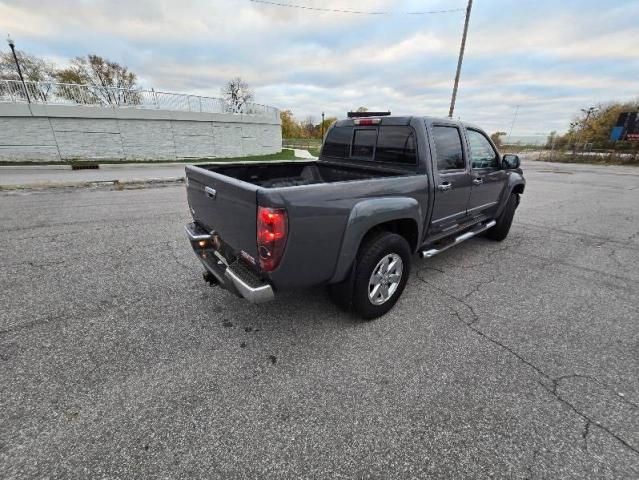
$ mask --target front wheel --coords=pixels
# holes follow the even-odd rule
[[[500,241],[504,240],[509,233],[516,209],[519,203],[519,195],[515,193],[512,193],[509,198],[501,214],[497,220],[495,226],[486,231],[485,236],[491,240]]]
[[[355,312],[364,319],[372,319],[382,316],[392,308],[404,290],[410,271],[411,252],[408,243],[402,236],[388,232],[381,232],[368,240],[360,250],[354,275],[352,305]]]

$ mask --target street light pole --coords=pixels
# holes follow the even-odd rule
[[[17,56],[15,50],[15,45],[13,41],[9,35],[7,41],[12,51],[13,57],[17,68],[18,74],[22,83],[28,103],[31,103],[26,84],[23,77]]]
[[[322,118],[321,125],[321,139],[323,142],[324,134],[324,124],[325,114],[326,113],[322,112],[321,117]]]
[[[468,28],[470,15],[472,7],[472,0],[468,0],[468,4],[467,6],[463,34],[460,49],[454,85],[448,117],[452,118],[454,110],[460,76],[467,35]]]

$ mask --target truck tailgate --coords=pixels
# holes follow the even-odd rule
[[[242,250],[255,258],[257,257],[256,230],[257,196],[258,186],[194,166],[187,166],[186,171],[188,204],[194,220],[209,231],[215,231],[232,248],[237,251]]]

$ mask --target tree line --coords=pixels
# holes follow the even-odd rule
[[[314,116],[310,115],[301,120],[295,118],[291,110],[282,110],[280,114],[282,129],[282,137],[289,139],[322,139],[322,135],[326,133],[330,126],[337,121],[337,117],[327,117],[323,120],[317,120]],[[369,111],[367,107],[362,106],[356,109],[356,112],[365,112]]]
[[[616,124],[620,114],[624,112],[639,112],[639,99],[627,102],[612,101],[581,110],[572,120],[567,131],[562,135],[553,130],[548,136],[546,142],[546,148],[563,150],[598,149],[637,150],[637,142],[625,141],[611,141],[610,136],[613,128]],[[491,134],[491,138],[498,147],[502,145],[502,138],[508,134],[503,131],[498,131]]]
[[[610,141],[611,132],[622,112],[639,112],[639,99],[633,101],[625,102],[614,101],[581,110],[579,114],[574,117],[567,132],[561,136],[555,132],[551,132],[547,140],[547,147],[561,149],[582,149],[586,147],[593,149],[607,149],[611,148],[637,150],[637,142],[623,141]]]
[[[139,90],[138,75],[125,66],[96,54],[74,57],[66,67],[60,67],[39,57],[17,49],[16,54],[24,80],[28,82],[37,82],[28,86],[29,96],[37,96],[34,100],[47,101],[54,95],[82,104],[133,105],[140,104],[142,100]],[[225,100],[227,109],[235,113],[241,113],[254,98],[253,92],[247,83],[238,76],[227,82],[221,89],[221,96]],[[0,52],[0,80],[20,81],[20,77],[12,52]],[[19,96],[26,96],[25,92],[20,87],[12,93]],[[71,85],[86,85],[87,89],[77,89]]]
[[[137,88],[137,75],[125,66],[95,54],[90,54],[73,58],[67,67],[59,68],[53,63],[19,50],[16,54],[25,82],[39,82],[28,87],[28,91],[31,96],[36,96],[35,100],[48,101],[53,94],[80,103],[110,104],[114,105],[139,103],[140,99],[136,93],[130,91]],[[0,80],[20,81],[19,73],[14,58],[10,52],[1,52],[0,57]],[[55,88],[54,83],[88,85],[91,90],[83,91],[70,87],[61,87]],[[21,95],[26,94],[19,88],[14,94]]]
[[[291,139],[298,138],[321,139],[323,133],[325,134],[330,126],[338,119],[334,117],[325,118],[323,122],[320,119],[319,123],[313,116],[308,116],[301,120],[297,120],[294,116],[291,110],[282,110],[280,114],[282,129],[282,137]]]

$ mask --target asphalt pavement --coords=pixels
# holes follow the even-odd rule
[[[389,315],[364,323],[336,309],[322,288],[282,293],[272,302],[256,307],[202,282],[200,266],[184,237],[183,226],[189,219],[183,185],[125,190],[106,188],[0,192],[0,478],[554,478],[639,478],[639,169],[526,163],[527,187],[509,237],[501,243],[475,238],[430,260],[417,260],[403,297]]]

